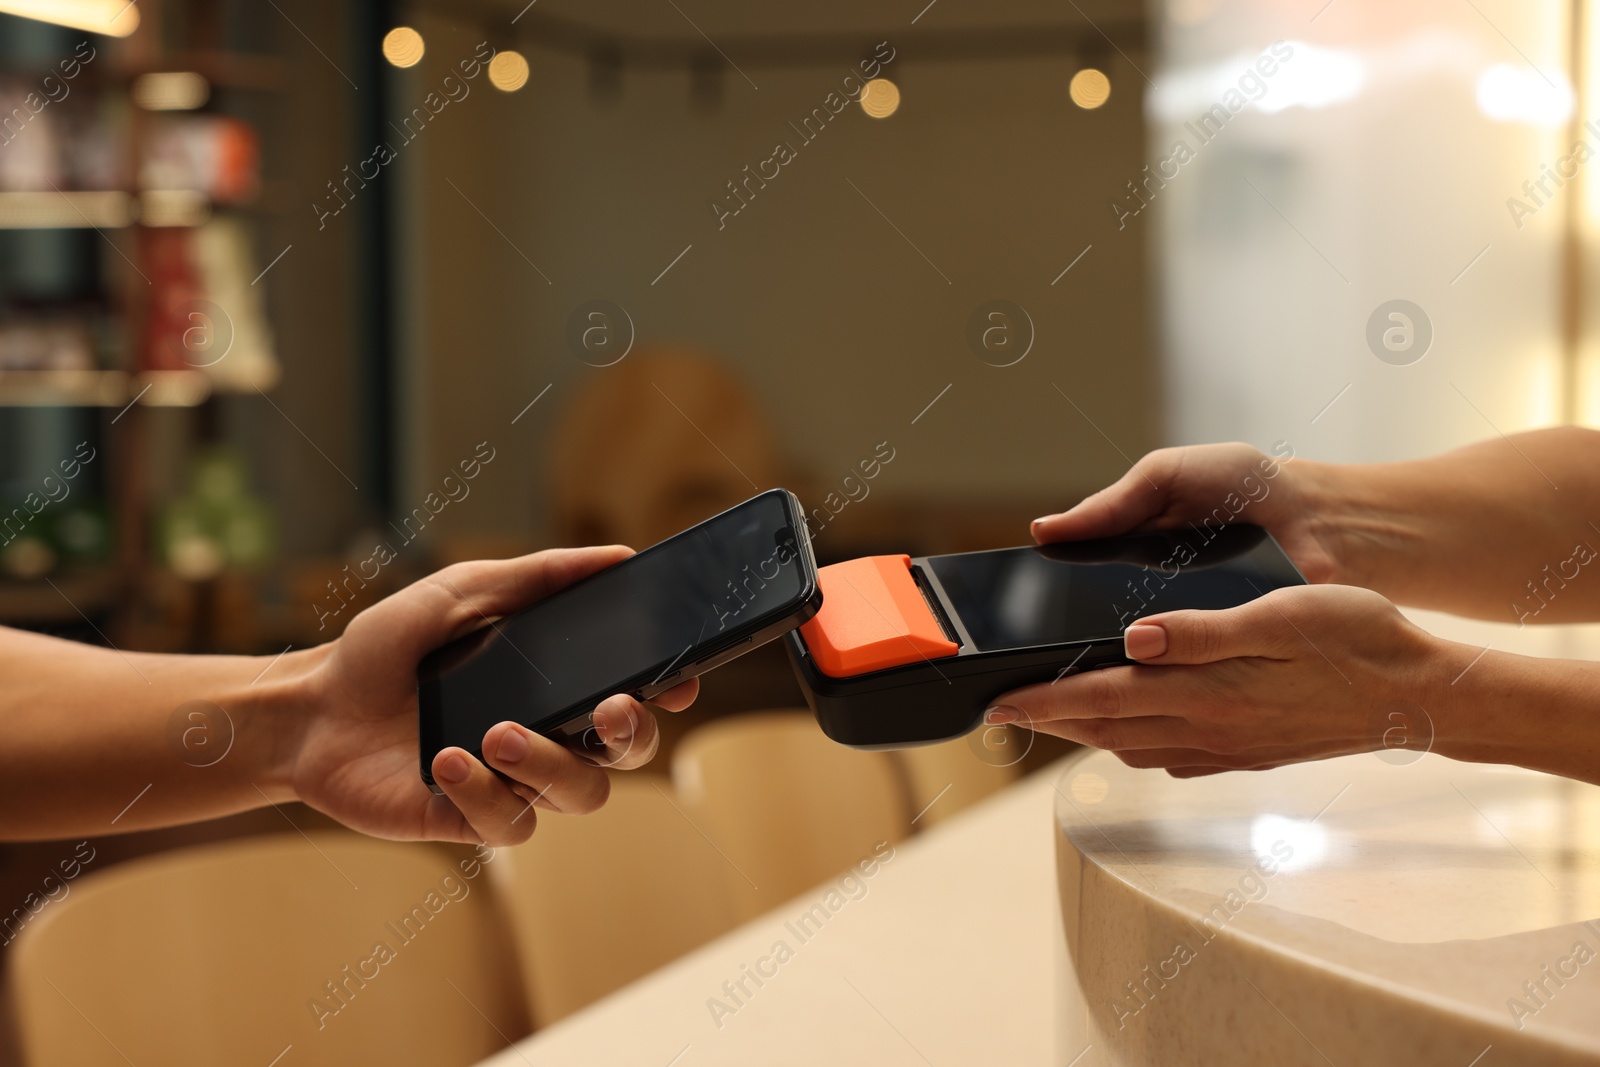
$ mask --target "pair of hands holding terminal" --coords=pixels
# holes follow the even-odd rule
[[[1600,537],[1600,433],[1566,426],[1499,439],[1419,461],[1362,466],[1276,461],[1240,443],[1169,449],[1148,454],[1114,485],[1032,526],[1040,543],[1102,537],[1198,522],[1229,498],[1250,501],[1235,517],[1266,527],[1313,585],[1280,589],[1232,610],[1171,612],[1138,620],[1125,634],[1129,665],[1097,670],[1006,694],[987,715],[1116,752],[1126,763],[1186,776],[1259,768],[1380,748],[1372,711],[1398,701],[1424,710],[1435,728],[1433,750],[1457,759],[1512,763],[1600,783],[1600,664],[1524,657],[1438,639],[1403,618],[1395,602],[1505,622],[1600,621],[1600,567],[1588,569]],[[590,758],[507,721],[484,736],[484,764],[457,747],[438,753],[431,770],[444,795],[433,795],[417,778],[415,667],[427,652],[629,556],[632,550],[611,545],[450,566],[360,613],[337,641],[275,659],[130,654],[0,629],[0,712],[7,722],[0,754],[0,839],[42,839],[171,825],[295,799],[356,829],[380,837],[516,844],[533,833],[536,809],[583,814],[607,798],[606,765],[627,769],[649,761],[659,742],[652,711],[625,694],[604,701],[593,720],[606,752]],[[228,754],[202,769],[173,758],[167,735],[172,710],[196,701],[228,709]],[[692,703],[699,683],[690,680],[652,701],[674,712]]]

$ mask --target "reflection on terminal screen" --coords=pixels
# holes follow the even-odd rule
[[[980,652],[1082,641],[1116,639],[1134,619],[1180,608],[1222,609],[1243,604],[1279,586],[1302,584],[1302,580],[1275,544],[1258,527],[1235,526],[1120,539],[930,557],[928,563]]]

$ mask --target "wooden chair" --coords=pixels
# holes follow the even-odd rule
[[[672,776],[686,813],[727,859],[729,882],[741,920],[760,915],[871,855],[878,842],[898,843],[910,832],[899,769],[888,754],[851,750],[827,739],[806,711],[770,711],[737,715],[701,726],[684,737],[672,757]]]
[[[516,943],[531,1016],[540,1027],[556,1021],[729,930],[737,921],[723,871],[727,863],[688,819],[665,776],[636,772],[613,774],[611,796],[602,810],[582,818],[540,813],[537,833],[527,844],[501,850],[491,871]]]
[[[12,1006],[28,1067],[254,1064],[402,1063],[473,1064],[527,1032],[522,993],[483,867],[469,849],[384,842],[346,832],[283,834],[160,854],[82,876],[30,921],[10,948]]]
[[[915,828],[920,831],[933,827],[1015,781],[1021,773],[1017,762],[1006,762],[1026,744],[1021,731],[1013,727],[981,727],[978,734],[948,742],[895,751],[892,755],[902,766]],[[1009,739],[996,754],[986,758],[978,754],[986,737],[993,743],[998,731],[1007,731]]]
[[[784,481],[777,443],[754,395],[726,363],[691,349],[658,347],[637,350],[614,366],[595,369],[565,410],[551,440],[551,476],[557,544],[625,543],[641,549]]]

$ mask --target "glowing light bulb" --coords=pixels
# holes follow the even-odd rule
[[[423,58],[425,51],[425,43],[420,33],[411,27],[401,26],[389,31],[383,39],[382,50],[387,61],[399,68],[408,68],[414,66]]]
[[[859,102],[864,112],[871,117],[881,119],[891,116],[898,110],[902,96],[896,84],[884,77],[867,82],[862,91]]]
[[[496,88],[506,92],[513,92],[521,88],[527,82],[529,75],[529,64],[519,52],[508,50],[498,52],[490,62],[488,70],[490,81]]]
[[[133,33],[140,23],[139,12],[133,3],[122,0],[0,0],[0,12],[68,27],[124,38]]]
[[[1082,109],[1090,110],[1099,108],[1107,102],[1111,93],[1111,85],[1108,77],[1098,69],[1086,68],[1077,72],[1072,78],[1069,85],[1069,95],[1073,102]]]

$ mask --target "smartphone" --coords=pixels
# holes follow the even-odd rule
[[[821,612],[785,640],[799,682],[824,732],[841,743],[863,748],[891,748],[942,741],[974,729],[993,699],[1010,690],[1092,669],[1130,663],[1123,654],[1123,631],[1137,618],[1182,608],[1225,609],[1305,580],[1268,532],[1256,525],[1196,527],[1108,539],[946,555],[867,557],[824,568],[819,577],[825,600]]]
[[[441,749],[456,745],[481,758],[482,736],[494,725],[506,719],[580,748],[598,748],[589,715],[603,699],[620,692],[645,700],[780,636],[813,617],[822,603],[818,577],[800,501],[786,489],[769,490],[428,655],[417,668],[421,778],[437,793],[431,774],[432,759]]]

